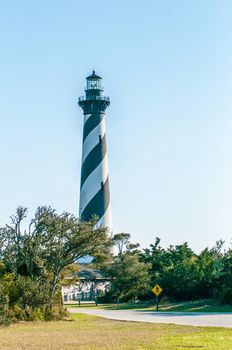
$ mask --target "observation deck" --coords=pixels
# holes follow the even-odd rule
[[[106,96],[90,95],[92,96],[83,96],[79,97],[79,102],[86,101],[94,101],[94,100],[110,102],[110,98]]]

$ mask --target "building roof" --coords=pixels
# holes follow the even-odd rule
[[[82,280],[110,280],[110,278],[105,276],[104,272],[103,272],[100,270],[92,268],[90,265],[80,264],[79,267],[80,271],[77,274],[81,281]]]

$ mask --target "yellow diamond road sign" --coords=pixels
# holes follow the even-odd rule
[[[152,292],[157,296],[164,290],[157,284],[153,287]]]

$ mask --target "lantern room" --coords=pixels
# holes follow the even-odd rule
[[[96,72],[94,70],[93,73],[89,76],[86,78],[87,82],[87,85],[86,90],[98,90],[103,91],[102,82],[102,78],[94,73]]]

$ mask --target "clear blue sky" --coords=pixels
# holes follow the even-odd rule
[[[161,237],[163,245],[178,244],[187,240],[194,249],[199,250],[221,238],[229,244],[232,234],[232,106],[231,102],[232,80],[232,2],[224,0],[123,0],[112,1],[100,0],[79,1],[75,0],[9,0],[0,2],[0,93],[1,97],[0,112],[1,123],[0,132],[1,175],[0,190],[0,223],[4,224],[18,205],[29,207],[31,216],[38,205],[51,205],[59,211],[67,210],[78,214],[83,116],[76,99],[84,92],[85,78],[93,68],[102,76],[106,94],[111,97],[111,105],[106,116],[109,165],[114,232],[131,232],[134,241],[139,241],[144,247],[153,242],[156,235]]]

